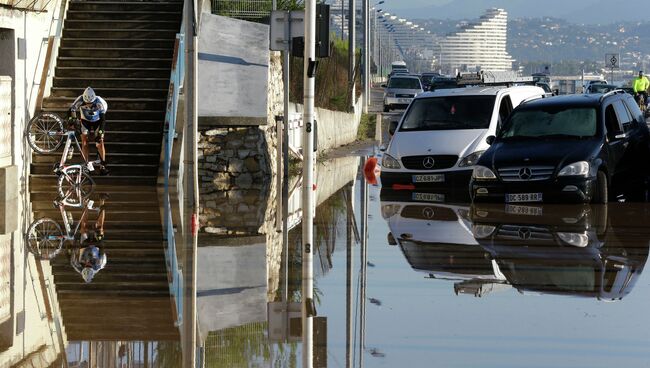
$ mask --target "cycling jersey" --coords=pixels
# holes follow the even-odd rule
[[[102,98],[100,96],[96,96],[95,100],[92,103],[94,107],[98,109],[100,114],[104,114],[106,113],[108,109],[108,105],[106,101]],[[69,110],[78,111],[81,106],[86,104],[83,100],[83,95],[80,95],[71,105]]]

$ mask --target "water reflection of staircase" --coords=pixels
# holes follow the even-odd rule
[[[155,188],[139,187],[133,189],[109,188],[110,198],[106,200],[105,242],[104,247],[108,260],[106,267],[98,273],[90,284],[85,284],[79,274],[71,267],[68,254],[60,254],[52,263],[55,284],[65,329],[69,340],[146,340],[150,341],[175,340],[179,338],[178,331],[174,324],[175,319],[169,289],[162,235],[161,217]],[[59,211],[53,208],[51,191],[46,188],[42,192],[32,188],[32,204],[35,218],[44,217],[60,219]],[[79,219],[81,211],[72,211],[75,220]],[[89,224],[95,222],[92,214]],[[106,191],[98,188],[95,193]]]

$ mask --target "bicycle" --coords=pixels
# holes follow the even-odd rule
[[[76,145],[77,149],[82,152],[81,146],[77,137],[77,132],[80,122],[77,117],[70,126],[74,129],[65,129],[63,119],[55,113],[47,112],[41,112],[30,121],[26,130],[27,141],[30,146],[36,153],[43,154],[55,152],[65,141],[65,144],[60,161],[54,165],[53,171],[58,176],[57,185],[60,198],[65,196],[64,187],[80,188],[82,194],[81,198],[86,198],[92,194],[95,183],[89,173],[94,170],[94,165],[99,164],[101,160],[90,161],[82,154],[84,164],[79,164],[67,165],[66,161],[72,159],[74,152],[74,148],[72,144]]]
[[[74,242],[83,220],[90,209],[99,212],[104,204],[101,201],[99,207],[93,207],[95,202],[88,199],[81,199],[70,201],[72,195],[81,195],[77,189],[76,193],[68,192],[65,197],[54,199],[54,206],[60,210],[63,223],[63,230],[58,222],[51,218],[47,217],[41,218],[33,221],[30,225],[25,236],[28,249],[37,259],[44,260],[52,260],[59,254],[66,241]],[[71,213],[67,212],[67,208],[82,208],[83,210],[80,221],[75,224],[74,218]]]

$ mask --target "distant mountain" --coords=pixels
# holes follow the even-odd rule
[[[443,5],[433,5],[408,8],[403,6],[394,12],[402,17],[413,19],[424,19],[428,18],[445,19],[459,19],[478,18],[487,8],[494,7],[503,8],[508,11],[510,18],[533,17],[547,17],[562,18],[575,23],[602,24],[624,21],[637,21],[650,19],[650,14],[646,13],[647,4],[639,0],[616,1],[612,0],[547,0],[543,1],[519,0],[455,0]]]

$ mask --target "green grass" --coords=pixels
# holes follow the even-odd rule
[[[371,140],[375,140],[376,124],[376,114],[362,114],[357,134],[357,140],[362,141]]]

